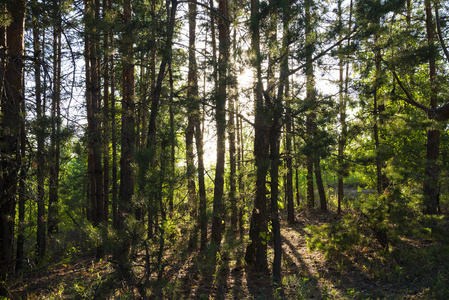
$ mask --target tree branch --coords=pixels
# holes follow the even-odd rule
[[[443,51],[449,63],[449,52],[444,42],[441,29],[439,14],[437,5],[435,5],[435,9],[436,21],[438,38],[439,38]]]
[[[203,3],[197,1],[189,0],[180,0],[182,1],[178,1],[178,3],[190,3],[198,5],[203,7],[210,11],[219,17],[230,23],[234,22],[230,19],[219,13],[217,10],[210,7]]]
[[[405,87],[397,75],[396,72],[393,71],[394,78],[396,79],[400,87],[407,97],[405,98],[397,95],[393,92],[392,91],[392,95],[418,108],[419,108],[424,111],[428,114],[429,114],[433,111],[431,109],[415,101],[412,96],[409,92]]]

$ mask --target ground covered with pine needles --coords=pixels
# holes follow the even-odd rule
[[[99,261],[95,261],[95,251],[86,245],[50,254],[47,263],[38,265],[29,264],[22,273],[4,282],[8,289],[10,299],[141,299],[145,297],[149,299],[382,299],[447,299],[449,295],[449,222],[446,216],[435,217],[420,228],[416,228],[421,234],[414,233],[412,238],[405,235],[392,237],[388,247],[382,246],[374,232],[366,228],[363,242],[353,243],[342,226],[333,227],[328,224],[341,224],[343,217],[332,213],[321,213],[317,211],[303,212],[297,215],[295,224],[290,225],[283,221],[281,233],[283,241],[282,284],[275,284],[269,275],[257,273],[244,263],[244,257],[247,240],[234,232],[227,232],[220,253],[214,257],[210,249],[203,252],[186,250],[187,243],[183,235],[174,242],[167,245],[164,255],[163,271],[158,278],[157,270],[144,274],[145,253],[135,258],[134,267],[136,282],[124,282],[116,279],[114,263],[110,255]],[[315,238],[312,229],[327,230],[321,237]],[[139,289],[145,281],[146,287],[145,292]],[[269,262],[272,257],[272,250],[269,246]],[[332,228],[341,232],[333,234]]]

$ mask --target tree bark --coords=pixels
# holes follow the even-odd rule
[[[21,106],[22,116],[20,132],[20,158],[22,162],[20,168],[19,184],[18,213],[18,222],[17,227],[18,231],[16,255],[16,264],[15,266],[16,272],[21,270],[24,257],[25,231],[25,215],[26,193],[27,166],[25,165],[26,155],[26,137],[25,122],[26,116],[25,101],[22,101]],[[25,85],[23,82],[23,88]]]
[[[14,246],[14,227],[18,177],[21,164],[19,149],[20,127],[22,123],[22,102],[24,101],[23,92],[23,65],[25,16],[26,4],[24,0],[20,0],[6,3],[6,11],[10,13],[11,19],[11,23],[6,27],[0,27],[0,43],[2,54],[0,70],[1,99],[0,140],[0,151],[2,154],[0,158],[0,174],[2,175],[0,183],[0,280],[4,280],[8,274],[12,273]],[[3,285],[1,285],[0,290],[3,290]],[[7,53],[5,50],[7,46]]]
[[[58,208],[59,190],[60,148],[60,138],[61,124],[60,115],[61,67],[61,40],[60,17],[59,6],[60,4],[58,0],[53,0],[53,18],[55,23],[53,27],[53,84],[52,99],[51,114],[52,120],[50,140],[50,169],[49,184],[48,219],[48,236],[58,232]]]
[[[310,10],[314,0],[305,0],[305,7],[306,23],[305,27],[306,45],[305,44],[306,58],[305,68],[306,78],[306,98],[313,110],[315,105],[315,88],[313,64],[312,58],[314,41],[312,37],[312,29],[311,25],[312,23]],[[314,193],[313,170],[314,161],[313,154],[315,150],[314,141],[313,142],[314,136],[316,117],[314,111],[308,113],[306,118],[307,152],[306,158],[307,172],[307,205],[309,209],[314,208]]]
[[[145,175],[150,168],[150,164],[154,164],[157,127],[157,117],[159,112],[160,98],[162,90],[162,84],[166,74],[167,65],[169,64],[172,58],[172,49],[174,29],[175,29],[176,13],[178,4],[178,0],[171,0],[171,9],[167,1],[167,21],[166,25],[168,29],[165,44],[165,48],[159,68],[158,74],[152,95],[151,111],[148,125],[148,129],[146,151],[150,156],[146,163],[141,166],[140,171]],[[153,197],[150,193],[149,200],[149,205],[150,209],[149,213],[148,230],[148,235],[152,236],[152,222],[151,218],[153,218],[151,208],[155,206]],[[141,182],[139,185],[139,189],[143,193],[146,189],[146,182]]]
[[[194,142],[195,126],[196,110],[198,98],[197,68],[195,51],[196,29],[196,21],[197,9],[195,3],[189,3],[189,11],[188,15],[189,19],[189,66],[188,75],[187,106],[187,126],[185,131],[186,139],[186,153],[188,197],[189,206],[190,211],[191,229],[188,248],[191,250],[196,249],[197,245],[197,199],[195,179],[196,170],[194,160]]]
[[[314,163],[315,175],[320,201],[320,207],[321,211],[327,211],[327,203],[325,191],[321,173],[320,159],[319,154],[315,154],[314,157]]]
[[[251,240],[246,250],[245,259],[248,264],[253,265],[258,272],[266,272],[268,268],[267,261],[267,210],[266,187],[266,178],[270,164],[269,155],[268,130],[267,125],[269,122],[263,99],[262,72],[261,69],[262,58],[260,50],[260,5],[259,0],[251,0],[251,37],[253,61],[253,66],[255,70],[256,81],[254,93],[255,93],[255,128],[254,150],[256,173],[256,187],[254,204],[254,208],[252,213],[249,236]]]
[[[123,66],[122,75],[122,86],[123,90],[122,109],[121,152],[120,167],[120,184],[118,210],[118,228],[121,240],[119,247],[114,255],[118,263],[119,272],[126,281],[132,278],[129,262],[129,253],[132,241],[130,237],[127,233],[125,220],[132,214],[133,205],[132,205],[134,190],[135,179],[133,165],[134,161],[135,141],[135,122],[134,118],[135,106],[134,100],[135,92],[134,57],[132,22],[133,7],[132,6],[132,0],[126,0],[123,5],[124,25],[125,25],[123,37],[122,62]]]
[[[426,156],[426,164],[424,172],[424,184],[423,188],[424,196],[424,213],[429,214],[434,214],[438,213],[439,205],[439,196],[438,183],[440,171],[438,164],[440,137],[440,129],[430,128],[427,133]],[[429,58],[429,81],[431,94],[430,101],[430,110],[437,110],[437,103],[438,89],[436,81],[436,65],[435,56],[431,55]],[[426,26],[427,42],[429,47],[435,47],[435,38],[434,34],[435,30],[435,26],[432,14],[432,2],[429,0],[425,0]],[[435,119],[435,116],[429,115],[430,119]]]
[[[110,188],[110,145],[110,97],[109,90],[110,84],[109,59],[110,55],[109,40],[109,34],[105,32],[104,36],[103,45],[104,50],[103,65],[104,72],[103,77],[103,120],[103,175],[104,207],[103,209],[105,226],[109,221],[109,210]],[[106,17],[104,13],[108,10],[109,0],[103,0],[103,19]]]
[[[226,111],[225,111],[227,96],[227,90],[228,82],[227,78],[228,74],[227,70],[229,62],[229,9],[227,0],[220,0],[218,12],[223,17],[219,19],[218,25],[219,37],[218,81],[218,85],[216,99],[215,113],[217,133],[217,156],[215,177],[212,226],[212,240],[218,248],[221,242],[224,226],[224,205],[223,201],[224,185],[225,155]]]
[[[41,69],[40,58],[42,57],[38,54],[41,52],[40,33],[36,9],[37,9],[37,1],[33,1],[31,7],[31,12],[35,21],[32,23],[33,29],[33,49],[38,61],[34,65],[35,94],[36,102],[36,113],[37,127],[36,131],[37,147],[36,160],[37,158],[37,172],[36,176],[37,184],[37,221],[36,244],[36,253],[38,258],[43,258],[46,251],[46,234],[45,201],[45,125],[44,121],[45,111],[45,106],[42,102]]]

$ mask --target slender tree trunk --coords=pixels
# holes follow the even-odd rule
[[[267,227],[267,219],[266,178],[270,164],[269,155],[268,132],[267,124],[269,123],[267,114],[263,99],[262,73],[261,69],[262,57],[260,50],[260,13],[259,0],[251,0],[251,39],[256,80],[255,91],[255,132],[254,149],[256,173],[256,187],[254,204],[254,208],[252,214],[250,228],[250,243],[247,247],[245,257],[246,262],[253,265],[258,272],[264,272],[268,269],[267,260],[267,241],[264,237],[268,236]]]
[[[49,185],[48,222],[48,234],[51,235],[58,231],[58,214],[59,182],[59,169],[60,147],[60,95],[60,87],[61,83],[60,79],[61,75],[61,40],[59,2],[58,0],[53,0],[53,16],[55,23],[53,30],[53,84],[52,101],[51,114],[52,120],[50,140],[50,170]]]
[[[374,120],[373,131],[376,153],[376,170],[377,186],[377,190],[378,194],[382,194],[382,158],[379,156],[381,155],[379,147],[380,147],[379,132],[378,126],[379,112],[378,108],[379,102],[379,90],[380,86],[379,84],[381,68],[381,55],[380,50],[377,46],[374,54],[375,56],[375,63],[376,75],[374,84],[375,86],[374,94],[373,111],[373,116]],[[376,34],[374,38],[374,44],[377,45],[379,36]]]
[[[236,176],[236,153],[235,130],[235,105],[236,91],[234,86],[232,86],[233,91],[229,98],[228,105],[229,116],[228,119],[228,129],[229,151],[229,163],[230,167],[229,180],[230,187],[229,196],[229,201],[231,205],[231,227],[233,231],[237,231],[237,212],[238,208],[237,203]]]
[[[25,101],[22,101],[21,106],[22,104],[21,110],[23,113],[21,122],[20,135],[20,156],[22,163],[20,169],[19,185],[18,212],[18,235],[17,240],[16,259],[16,263],[15,267],[16,271],[21,270],[24,257],[25,231],[25,214],[26,192],[27,167],[24,163],[26,159],[26,139],[25,120],[26,116]],[[25,86],[24,81],[22,86]]]
[[[112,214],[113,228],[118,230],[118,178],[117,147],[117,126],[116,122],[115,87],[115,79],[114,60],[113,55],[111,52],[109,62],[110,60],[111,76],[111,136],[112,158]],[[114,34],[111,32],[109,36],[111,43],[111,49],[115,48],[114,47]],[[111,9],[112,1],[109,1],[109,9]]]
[[[207,248],[207,231],[208,227],[207,212],[207,203],[206,194],[205,179],[204,172],[205,174],[204,159],[203,134],[202,125],[203,121],[202,112],[199,103],[197,103],[196,111],[197,115],[195,119],[195,139],[197,152],[198,164],[198,178],[199,200],[199,215],[200,241],[200,250],[203,251]],[[204,97],[206,97],[206,93],[205,88],[206,88],[204,83]],[[207,45],[207,39],[205,44]],[[205,51],[207,46],[205,46]],[[204,73],[206,72],[204,68]],[[206,77],[204,75],[204,80]]]
[[[281,71],[280,78],[286,77],[282,84],[285,86],[284,99],[286,110],[286,127],[285,140],[286,164],[287,172],[286,177],[285,196],[287,204],[287,220],[289,224],[293,224],[295,221],[293,192],[293,178],[292,155],[292,123],[289,89],[290,91],[289,78],[284,74],[288,74],[289,68],[288,64],[289,46],[289,27],[290,17],[289,10],[290,6],[287,0],[283,0],[283,16],[282,20],[283,26],[283,40],[282,38],[283,53],[281,63]]]
[[[236,148],[236,109],[235,105],[238,100],[237,79],[233,71],[230,87],[230,95],[228,103],[228,109],[229,113],[228,120],[228,130],[229,152],[229,162],[230,166],[229,181],[230,188],[229,195],[229,201],[231,205],[231,227],[234,232],[238,231],[237,230],[238,214],[238,208],[237,185],[236,155],[237,157]],[[236,64],[237,42],[236,30],[234,27],[233,34],[233,63]],[[235,8],[233,14],[235,17]]]
[[[132,205],[135,181],[133,168],[135,145],[135,122],[134,118],[135,106],[134,100],[135,92],[133,32],[132,27],[132,0],[126,0],[123,5],[124,25],[125,25],[123,37],[123,54],[122,61],[123,65],[122,78],[123,97],[122,104],[122,126],[121,137],[120,184],[118,210],[118,229],[122,240],[118,250],[115,254],[115,258],[118,262],[119,271],[125,280],[131,280],[131,270],[129,264],[129,253],[131,245],[131,238],[127,233],[125,221],[132,212],[133,205]]]
[[[228,80],[227,79],[228,74],[227,70],[229,63],[229,9],[227,0],[220,0],[218,12],[225,18],[219,18],[218,26],[219,36],[219,49],[218,72],[218,85],[216,99],[216,110],[215,114],[217,130],[217,155],[215,179],[213,208],[212,231],[212,240],[218,248],[221,242],[224,226],[224,205],[223,201],[224,185],[225,153],[226,113],[225,109],[226,105]]]
[[[337,213],[341,215],[341,204],[344,199],[344,182],[343,178],[346,171],[346,167],[343,161],[345,146],[346,148],[347,134],[346,111],[348,94],[349,74],[349,64],[344,61],[343,57],[341,57],[339,63],[340,80],[339,84],[340,106],[340,120],[341,132],[338,141],[338,204]],[[350,0],[350,6],[348,28],[350,30],[352,26],[352,14],[353,4],[352,0]],[[341,22],[342,15],[343,13],[341,7],[342,1],[339,1],[339,22]],[[345,76],[343,75],[344,65],[346,64]],[[349,46],[351,42],[348,38],[347,45]]]
[[[110,148],[109,146],[110,142],[110,99],[109,88],[110,84],[109,59],[110,55],[109,40],[109,34],[104,34],[103,46],[104,50],[104,72],[103,87],[104,91],[103,93],[104,97],[103,110],[103,171],[104,180],[103,182],[104,198],[104,216],[105,226],[109,221],[109,210],[110,188],[110,154],[109,156]],[[105,13],[108,9],[109,1],[107,0],[103,0],[103,20],[106,16],[105,17]]]
[[[174,86],[173,73],[172,68],[170,62],[169,70],[170,76],[169,80],[170,84],[170,102],[169,111],[170,133],[170,179],[169,202],[169,216],[171,219],[174,218],[174,196],[175,174],[175,158],[176,138],[176,134],[174,120],[174,110],[173,108],[174,104],[173,100],[174,92]]]
[[[296,157],[294,166],[295,172],[295,189],[297,206],[300,207],[300,200],[299,181],[299,162],[298,164]],[[296,135],[294,133],[293,135],[293,153],[297,153],[296,139]],[[294,119],[291,120],[292,128],[292,132],[295,133],[295,123]]]
[[[23,121],[21,109],[24,100],[23,93],[23,71],[24,33],[26,4],[24,0],[9,2],[6,5],[6,10],[10,13],[11,19],[11,23],[6,27],[0,27],[0,45],[2,49],[8,49],[7,53],[3,53],[0,69],[1,112],[0,119],[0,153],[2,153],[0,160],[0,173],[2,176],[0,183],[0,280],[4,280],[8,274],[12,272],[13,265],[14,243],[14,230],[18,175],[21,165],[19,149],[20,127]],[[0,292],[3,292],[3,283],[0,287]]]
[[[46,245],[45,199],[45,132],[44,115],[45,117],[45,105],[42,104],[41,68],[40,61],[34,64],[35,95],[36,99],[37,130],[36,134],[37,144],[37,204],[37,232],[36,247],[37,257],[41,258],[45,255]],[[41,49],[40,40],[40,31],[37,23],[33,21],[33,47],[34,53],[40,53]],[[34,9],[38,6],[37,2],[32,4],[32,13],[35,19],[37,18],[37,14]],[[40,60],[40,54],[35,58]]]
[[[346,101],[344,93],[344,66],[345,62],[342,56],[340,56],[339,61],[339,103],[340,107],[339,109],[340,113],[339,118],[341,131],[338,140],[338,156],[337,160],[338,166],[337,177],[337,213],[341,215],[341,204],[344,199],[344,183],[343,178],[345,166],[343,160],[345,144],[346,144]],[[342,0],[338,0],[338,18],[341,29],[342,27]],[[338,35],[341,39],[342,34]],[[341,45],[338,49],[341,50]]]
[[[315,101],[315,88],[313,64],[312,62],[313,46],[312,30],[311,25],[312,23],[310,10],[314,0],[306,0],[305,3],[306,27],[305,25],[306,47],[306,64],[305,68],[306,78],[306,97],[308,102],[310,102],[309,106],[313,108]],[[307,170],[307,204],[309,209],[314,208],[314,193],[313,170],[314,161],[313,154],[316,150],[314,144],[314,133],[316,117],[315,112],[308,112],[306,119],[307,148],[307,156],[306,160]]]
[[[274,237],[274,249],[273,272],[273,277],[275,282],[279,282],[281,278],[281,268],[282,248],[282,244],[280,232],[280,225],[278,208],[279,190],[279,166],[280,162],[279,155],[280,120],[281,112],[281,104],[279,96],[276,101],[273,113],[273,123],[270,130],[270,141],[271,169],[270,173],[271,177],[271,214],[272,230]]]
[[[243,133],[242,123],[241,118],[236,118],[236,122],[237,128],[236,126],[237,146],[237,164],[238,184],[239,188],[238,189],[239,193],[238,200],[241,204],[239,208],[238,216],[239,230],[240,238],[243,239],[244,229],[244,222],[243,218],[246,205],[245,193],[244,174],[243,162],[244,158]],[[239,106],[237,101],[236,111],[238,115],[240,112]]]
[[[434,214],[438,213],[439,205],[439,196],[438,183],[440,171],[438,164],[440,137],[440,129],[430,128],[427,133],[426,156],[426,164],[424,172],[425,176],[423,189],[424,197],[424,213],[429,214]],[[431,95],[430,100],[430,108],[434,110],[437,106],[438,87],[436,80],[436,63],[435,56],[431,55],[429,58],[429,79]],[[429,47],[434,47],[435,41],[434,33],[435,31],[435,26],[432,14],[432,1],[428,0],[425,0],[426,25],[427,41]],[[432,119],[432,115],[428,117]]]
[[[165,48],[154,88],[151,106],[151,111],[148,125],[148,129],[146,149],[150,156],[146,164],[142,165],[140,171],[145,175],[150,168],[150,164],[155,164],[155,151],[157,127],[157,118],[159,110],[161,91],[162,93],[162,84],[165,77],[167,66],[170,62],[172,57],[172,50],[174,27],[175,29],[176,14],[178,2],[177,0],[171,0],[171,7],[169,6],[169,2],[167,2],[167,21],[166,25],[168,29],[165,44]],[[151,208],[155,206],[155,199],[153,199],[152,193],[150,193],[149,202],[150,212],[149,210],[148,234],[151,238],[153,229],[152,226],[153,221],[150,219],[153,218]],[[146,182],[140,182],[139,189],[142,193],[146,188]]]
[[[195,179],[195,172],[196,174],[194,159],[194,142],[195,126],[196,110],[198,98],[197,68],[195,51],[196,29],[196,21],[197,9],[195,3],[189,3],[189,60],[188,81],[189,87],[187,91],[187,113],[188,117],[186,131],[185,129],[186,141],[187,178],[188,184],[188,198],[190,209],[190,218],[192,225],[189,241],[189,249],[196,249],[197,245],[197,199]]]

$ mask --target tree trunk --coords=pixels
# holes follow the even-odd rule
[[[149,117],[146,151],[150,156],[146,163],[144,163],[140,168],[140,172],[145,175],[150,168],[150,164],[154,164],[157,127],[157,117],[159,112],[160,98],[162,90],[162,84],[165,77],[167,66],[171,61],[172,57],[172,50],[174,27],[175,29],[176,14],[178,2],[177,0],[171,0],[171,9],[169,6],[167,1],[167,21],[166,25],[168,29],[165,42],[165,46],[158,74],[154,88],[152,98],[150,118]],[[149,211],[148,231],[148,235],[152,237],[152,225],[153,221],[151,220],[153,212]],[[154,200],[151,192],[149,198],[149,205],[150,209],[155,206]],[[139,183],[139,189],[143,193],[146,189],[146,181]],[[142,178],[142,175],[138,176]]]
[[[260,23],[259,0],[251,0],[251,39],[256,80],[255,91],[255,114],[254,127],[255,131],[254,150],[256,173],[256,187],[254,204],[254,208],[252,213],[249,236],[251,240],[246,250],[245,259],[247,263],[253,265],[258,272],[266,272],[268,268],[267,261],[267,217],[266,178],[270,164],[269,155],[268,132],[267,125],[269,123],[263,99],[262,74],[261,68],[262,58],[260,50]]]
[[[373,114],[374,121],[373,130],[373,136],[375,144],[376,154],[376,170],[377,186],[377,190],[378,194],[381,194],[383,189],[382,184],[382,159],[380,156],[381,154],[379,149],[380,145],[378,129],[379,110],[378,109],[379,95],[378,95],[380,87],[379,82],[380,78],[381,66],[381,53],[377,46],[374,54],[375,58],[375,65],[376,73],[374,85],[375,86],[374,91]],[[379,38],[377,33],[374,38],[374,43],[376,46]]]
[[[232,86],[233,91],[229,98],[228,105],[229,116],[228,119],[228,129],[229,151],[229,166],[230,170],[229,177],[229,183],[230,187],[229,194],[229,200],[231,207],[231,227],[233,231],[237,231],[237,200],[236,193],[237,195],[236,184],[236,153],[235,130],[235,105],[236,91],[236,87]]]
[[[289,9],[290,7],[288,1],[283,1],[283,17],[282,21],[283,25],[283,37],[282,41],[283,51],[281,64],[282,74],[280,74],[281,79],[285,77],[282,83],[285,86],[284,99],[286,110],[286,129],[285,138],[286,164],[287,172],[286,177],[285,196],[287,204],[287,220],[289,224],[293,224],[295,221],[293,187],[292,145],[292,122],[291,109],[289,95],[290,88],[289,79],[286,75],[289,71],[288,63],[289,47],[289,26],[290,18]]]
[[[242,122],[241,118],[236,118],[236,122],[237,150],[237,166],[239,193],[238,199],[241,203],[239,209],[238,216],[239,230],[240,238],[243,239],[244,229],[244,222],[243,217],[246,203],[244,177],[244,161],[243,163],[244,157],[243,134]],[[236,113],[240,113],[238,102],[237,101]]]
[[[127,233],[125,226],[125,220],[131,215],[133,206],[132,205],[134,190],[134,182],[135,184],[133,165],[134,161],[135,139],[135,123],[134,116],[135,108],[134,97],[135,93],[134,66],[134,55],[132,23],[132,0],[126,0],[123,5],[124,23],[123,46],[123,55],[122,62],[123,66],[122,77],[123,98],[122,103],[122,124],[121,137],[120,184],[118,210],[118,229],[122,240],[115,254],[115,258],[118,262],[119,272],[125,280],[131,280],[131,267],[129,264],[129,252],[131,245],[131,239]]]
[[[438,183],[440,171],[438,164],[440,137],[440,131],[434,128],[430,128],[427,133],[426,156],[426,164],[424,172],[424,184],[423,188],[424,198],[424,213],[429,214],[434,214],[438,213],[439,205],[439,196]],[[436,67],[435,56],[431,55],[429,58],[429,81],[431,94],[430,103],[430,109],[435,110],[437,106],[438,89],[436,81]],[[432,2],[429,0],[425,0],[426,24],[427,42],[429,47],[434,47],[435,41],[434,33],[435,27],[432,14]]]
[[[8,53],[2,53],[2,59],[0,69],[1,112],[0,127],[2,130],[0,133],[0,151],[2,154],[0,158],[0,173],[2,176],[0,183],[0,280],[4,280],[8,274],[12,273],[14,246],[14,230],[17,186],[18,180],[18,174],[21,164],[19,149],[20,126],[21,126],[23,119],[21,110],[24,99],[23,94],[23,65],[25,12],[26,4],[24,0],[19,0],[12,2],[7,2],[6,9],[11,14],[11,22],[8,27],[0,27],[0,45],[5,50],[7,45]],[[3,292],[3,285],[1,285],[0,292]]]
[[[45,106],[42,102],[41,69],[40,61],[39,61],[34,64],[35,93],[36,103],[36,109],[37,127],[36,131],[37,147],[36,159],[37,161],[37,172],[36,176],[37,184],[37,227],[36,252],[38,258],[43,258],[46,250],[46,238],[45,205],[45,126],[44,118],[45,114]],[[38,5],[36,1],[33,1],[31,8],[32,8],[32,13],[36,21],[33,24],[33,47],[34,53],[40,53],[41,49],[40,40],[40,31],[37,22],[37,12],[35,11]],[[40,60],[40,55],[35,58]]]
[[[114,58],[112,52],[110,55],[111,81],[111,136],[112,158],[112,221],[114,229],[118,229],[118,178],[117,147],[117,126],[116,122],[115,87],[115,81]],[[109,36],[111,43],[111,49],[115,48],[114,47],[114,34],[111,32]],[[112,1],[109,1],[109,9],[111,9]]]
[[[305,27],[306,45],[305,44],[306,52],[306,63],[305,67],[306,79],[306,98],[313,110],[315,105],[315,89],[314,74],[312,58],[314,41],[311,35],[312,29],[311,25],[312,23],[310,10],[314,0],[305,0],[305,7],[306,23]],[[308,113],[306,121],[307,149],[306,161],[307,169],[307,205],[309,209],[314,208],[314,194],[313,171],[314,159],[313,154],[316,150],[314,145],[314,141],[316,116],[314,111]]]
[[[196,110],[198,98],[197,68],[195,51],[196,29],[196,21],[197,9],[195,3],[189,3],[189,59],[188,82],[189,87],[187,91],[187,126],[185,131],[186,139],[186,153],[188,197],[190,211],[191,229],[188,248],[191,250],[196,249],[197,245],[197,199],[195,179],[195,172],[196,174],[194,159],[194,140],[195,126]]]
[[[104,219],[105,225],[108,223],[109,219],[110,179],[110,158],[109,154],[110,150],[109,144],[110,144],[110,106],[109,87],[110,83],[109,62],[110,51],[109,44],[109,34],[104,34],[103,46],[104,50],[104,60],[103,87],[104,91],[103,93],[104,97],[103,108],[103,172],[104,179],[103,181],[104,201]],[[103,0],[103,19],[106,17],[105,13],[108,9],[109,1],[107,0]]]
[[[321,211],[327,211],[327,203],[325,191],[321,173],[320,159],[319,154],[315,154],[314,157],[315,162],[314,160],[315,175],[320,201],[320,207]]]
[[[273,122],[270,131],[270,145],[271,167],[270,173],[271,177],[271,214],[272,230],[274,237],[274,249],[273,272],[273,277],[275,282],[279,282],[281,278],[282,243],[280,231],[280,225],[278,208],[279,188],[279,163],[280,165],[279,152],[280,121],[282,106],[280,94],[278,96],[274,107],[273,116]]]
[[[174,196],[175,174],[175,159],[176,137],[176,133],[174,121],[174,111],[173,107],[174,105],[173,101],[174,91],[173,73],[171,63],[169,67],[169,71],[170,93],[169,118],[170,126],[170,182],[169,187],[170,185],[169,196],[169,216],[172,220],[174,217]]]
[[[53,16],[55,24],[53,28],[53,84],[52,101],[51,114],[52,120],[50,140],[50,169],[49,184],[48,219],[48,232],[49,236],[57,232],[58,230],[58,210],[59,188],[59,181],[60,137],[60,129],[61,125],[60,114],[60,108],[61,62],[61,35],[60,24],[59,1],[55,0],[53,2]]]
[[[21,122],[20,137],[20,156],[22,163],[20,169],[19,185],[18,212],[18,231],[16,255],[16,264],[15,266],[16,272],[21,270],[24,257],[25,231],[25,214],[26,192],[27,167],[24,163],[26,159],[26,137],[25,122],[26,116],[25,101],[22,101],[21,106],[22,104],[21,110],[23,113]],[[22,86],[25,86],[24,82]]]
[[[218,13],[224,17],[219,18],[218,26],[219,36],[219,49],[218,72],[218,85],[216,99],[216,112],[215,114],[217,130],[217,156],[215,177],[212,226],[212,240],[218,248],[221,242],[224,226],[224,205],[223,201],[224,185],[225,155],[226,112],[225,110],[227,97],[227,70],[229,62],[229,9],[227,0],[219,0],[219,6]]]

